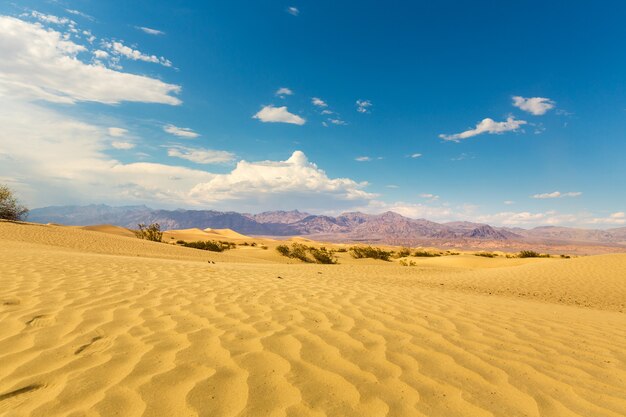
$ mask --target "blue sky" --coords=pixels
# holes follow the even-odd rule
[[[592,5],[587,2],[522,2],[460,1],[384,3],[371,1],[214,2],[168,1],[0,1],[0,124],[0,181],[13,187],[28,205],[107,203],[257,212],[275,209],[297,209],[333,214],[352,209],[376,213],[388,210],[438,221],[469,220],[514,226],[561,225],[591,227],[613,227],[626,224],[626,100],[625,75],[626,3],[615,1]]]

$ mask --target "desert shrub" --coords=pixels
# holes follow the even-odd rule
[[[216,252],[221,252],[237,247],[234,243],[222,241],[199,241],[191,242],[179,241],[182,246],[203,250],[211,251]]]
[[[161,232],[159,223],[151,223],[149,226],[142,223],[138,225],[138,230],[134,231],[136,236],[141,239],[158,242],[162,241],[163,232]]]
[[[397,252],[396,252],[394,256],[397,258],[399,258],[406,257],[411,255],[411,251],[409,248],[403,247]]]
[[[347,252],[347,249],[342,247],[343,248],[340,248],[336,249],[336,252],[339,253],[343,253]]]
[[[551,256],[548,254],[541,254],[537,252],[530,250],[523,250],[519,252],[518,257],[521,258],[548,258]]]
[[[287,245],[280,245],[275,248],[281,255],[300,260],[307,263],[330,264],[336,264],[337,260],[334,255],[334,251],[326,249],[325,247],[317,248],[298,243],[293,243],[290,249]]]
[[[479,252],[474,254],[476,256],[491,258],[493,258],[498,256],[498,254],[489,252]]]
[[[19,203],[13,192],[9,187],[0,184],[0,219],[15,221],[24,220],[28,213],[28,209]]]
[[[392,252],[383,250],[379,248],[375,248],[370,246],[355,246],[350,248],[350,255],[354,258],[358,259],[365,258],[379,259],[380,260],[389,261],[392,254]]]
[[[405,260],[403,259],[399,261],[399,264],[403,266],[416,266],[417,264],[416,262],[409,260]]]
[[[262,245],[259,247],[263,250],[268,250],[268,246],[264,245]]]
[[[239,246],[249,246],[248,242],[242,242],[244,243],[239,243]]]
[[[430,252],[421,250],[417,250],[413,255],[413,256],[418,257],[437,257],[441,256],[441,254],[436,252]]]
[[[250,246],[255,247],[257,246],[257,243],[256,242],[252,242],[250,245]]]
[[[289,257],[290,255],[290,250],[288,246],[286,245],[280,245],[276,247],[276,250],[283,256]]]
[[[572,257],[569,255],[561,254],[560,257],[565,259],[569,259]]]

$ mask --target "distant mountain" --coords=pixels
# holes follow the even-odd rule
[[[582,229],[550,226],[531,229],[493,227],[483,223],[461,222],[438,223],[423,219],[411,219],[390,211],[376,215],[353,212],[344,213],[336,217],[310,214],[298,211],[273,211],[256,214],[246,214],[208,210],[156,210],[143,206],[112,207],[105,205],[90,205],[86,206],[60,206],[35,209],[30,212],[29,220],[41,223],[57,223],[71,225],[111,224],[135,229],[138,223],[159,223],[163,229],[210,228],[228,228],[247,235],[284,236],[302,235],[332,241],[360,241],[396,244],[439,244],[457,247],[469,246],[491,248],[514,246],[514,242],[523,243],[560,244],[580,243],[593,245],[626,246],[626,227],[604,230]]]

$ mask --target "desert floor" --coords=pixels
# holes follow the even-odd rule
[[[79,228],[0,222],[0,416],[339,416],[560,416],[626,416],[626,253],[566,259],[529,259],[481,258],[468,254],[415,260],[418,266],[404,267],[395,262],[351,259],[343,253],[339,265],[305,265],[279,256],[270,240],[218,254],[137,239],[123,229],[112,227]],[[210,235],[234,240],[251,239],[224,231],[191,230],[166,233],[166,241]]]

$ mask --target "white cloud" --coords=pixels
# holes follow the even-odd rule
[[[418,195],[421,198],[428,199],[431,201],[435,201],[439,199],[440,197],[437,195],[436,195],[429,193],[423,193]]]
[[[180,158],[200,164],[206,164],[227,163],[233,161],[235,158],[235,154],[225,151],[197,148],[193,148],[181,146],[173,146],[168,149],[168,156]]]
[[[326,107],[328,106],[326,102],[321,99],[317,97],[313,97],[311,101],[313,105],[317,106],[318,107]]]
[[[321,114],[324,115],[328,115],[333,114],[333,111],[326,109],[325,109],[321,111]]]
[[[360,99],[356,101],[357,111],[357,112],[364,113],[369,113],[369,109],[372,105],[371,101],[367,100],[362,100]]]
[[[200,135],[189,128],[178,127],[171,124],[163,126],[163,130],[168,133],[179,137],[191,139],[199,137]]]
[[[514,226],[523,226],[554,225],[573,224],[579,221],[579,216],[571,214],[561,214],[555,211],[542,212],[534,213],[525,211],[523,212],[502,212],[494,214],[477,216],[474,221],[495,225]]]
[[[88,101],[114,104],[126,101],[159,103],[177,105],[182,102],[172,95],[181,91],[179,86],[165,83],[157,79],[117,71],[98,65],[87,64],[78,59],[79,54],[86,51],[85,47],[68,40],[60,32],[44,28],[41,24],[31,23],[12,17],[0,16],[0,97],[8,97],[44,100],[59,103],[74,103],[78,101]]]
[[[298,16],[300,12],[298,8],[291,6],[286,9],[287,13],[288,13],[294,16]]]
[[[119,150],[127,150],[135,148],[135,144],[129,142],[117,141],[113,141],[111,144],[112,147]]]
[[[355,158],[355,161],[362,162],[367,162],[372,161],[372,158],[368,156],[360,156]]]
[[[368,184],[364,182],[359,183],[347,178],[329,178],[326,173],[308,160],[304,153],[296,151],[285,161],[270,161],[254,162],[240,161],[231,173],[216,175],[208,182],[195,186],[191,191],[191,197],[205,202],[233,200],[243,203],[244,207],[251,203],[257,203],[265,207],[271,202],[274,208],[278,205],[282,207],[322,207],[327,208],[330,204],[334,205],[359,204],[376,197],[362,189]]]
[[[517,120],[513,117],[508,117],[506,121],[501,122],[497,122],[490,118],[486,118],[477,124],[475,128],[456,134],[446,135],[448,134],[440,134],[439,137],[444,140],[457,142],[461,140],[465,139],[485,133],[494,134],[500,134],[511,131],[515,131],[528,122],[521,120]]]
[[[348,123],[340,119],[328,119],[329,122],[336,125],[347,125]]]
[[[101,50],[94,50],[93,53],[94,57],[98,59],[106,59],[110,56],[108,52]]]
[[[266,105],[252,117],[265,123],[269,122],[276,123],[284,123],[300,125],[304,125],[306,122],[306,120],[299,116],[289,112],[286,106],[276,107],[270,105]]]
[[[275,95],[280,97],[283,98],[285,97],[283,96],[290,96],[294,94],[292,90],[288,88],[284,87],[280,87],[275,93]]]
[[[60,17],[53,15],[44,14],[37,11],[32,11],[30,15],[34,18],[44,23],[59,25],[75,25],[76,23],[70,19],[64,17]]]
[[[514,205],[515,203],[514,201],[510,200],[507,200],[503,201],[503,204],[508,205]]]
[[[419,158],[423,155],[420,153],[414,153],[408,156],[411,158]]]
[[[109,126],[108,131],[109,136],[114,137],[121,137],[125,136],[128,132],[128,130],[126,129],[115,127],[110,127]]]
[[[548,98],[538,97],[529,98],[525,98],[520,96],[513,96],[513,106],[514,106],[522,110],[537,116],[543,115],[548,111],[554,108],[556,103]]]
[[[78,10],[70,9],[65,9],[66,11],[67,12],[74,15],[83,17],[84,18],[91,21],[96,20],[91,16]]]
[[[155,36],[163,35],[166,33],[165,32],[158,30],[146,27],[140,26],[136,26],[135,28],[142,31],[147,34]]]
[[[168,67],[172,67],[172,62],[163,57],[159,57],[152,55],[145,54],[138,50],[130,48],[122,43],[117,41],[112,42],[104,42],[103,46],[111,51],[114,55],[122,56],[128,59],[141,61],[145,62],[156,63]]]
[[[589,221],[590,224],[610,224],[619,225],[626,224],[626,212],[614,212],[609,217],[601,218],[594,218]]]
[[[583,194],[581,193],[583,192],[568,192],[562,193],[558,191],[554,191],[556,192],[537,194],[532,195],[531,197],[535,199],[550,199],[554,198],[573,197],[577,197]]]

